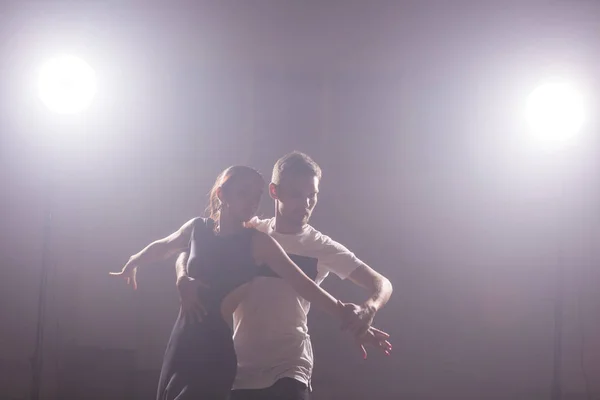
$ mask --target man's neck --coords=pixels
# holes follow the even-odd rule
[[[286,221],[282,218],[277,215],[275,217],[275,228],[274,226],[276,232],[282,234],[297,234],[301,233],[304,229],[305,225],[291,224]]]

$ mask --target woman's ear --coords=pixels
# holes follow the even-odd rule
[[[270,183],[269,186],[269,193],[271,198],[275,200],[278,200],[278,188],[276,184],[272,183]]]

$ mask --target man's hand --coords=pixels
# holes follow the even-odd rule
[[[195,279],[188,276],[182,276],[177,281],[177,286],[180,296],[181,306],[181,310],[184,317],[188,322],[201,322],[203,318],[207,313],[206,310],[200,301],[198,294],[198,290],[201,288],[207,288],[207,285]]]
[[[341,330],[348,330],[356,336],[360,336],[365,334],[373,322],[374,317],[376,313],[376,309],[374,307],[366,305],[359,305],[351,303],[346,303],[344,306],[344,315]]]
[[[125,279],[128,285],[132,285],[133,289],[136,290],[137,288],[137,283],[136,279],[137,267],[132,257],[129,260],[120,272],[110,272],[109,274],[113,276],[117,276],[121,277]]]
[[[356,342],[360,347],[363,357],[363,359],[367,359],[367,353],[365,345],[369,345],[379,349],[385,354],[389,356],[392,350],[392,344],[387,340],[390,336],[385,332],[371,326],[362,336],[356,336],[355,339]]]

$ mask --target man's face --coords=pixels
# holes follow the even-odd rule
[[[287,176],[281,180],[279,185],[270,184],[270,190],[271,196],[278,201],[278,210],[280,217],[291,223],[300,226],[305,225],[309,220],[318,200],[318,192],[319,180],[315,175],[301,174]]]

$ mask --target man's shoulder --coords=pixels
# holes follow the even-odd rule
[[[327,235],[315,228],[311,225],[307,225],[305,229],[305,236],[311,241],[318,244],[325,246],[335,245],[339,243],[337,242]]]
[[[343,244],[333,239],[329,236],[325,234],[313,227],[309,226],[310,231],[309,233],[311,240],[318,248],[322,255],[337,254],[343,253],[352,254],[351,250],[350,250]]]

